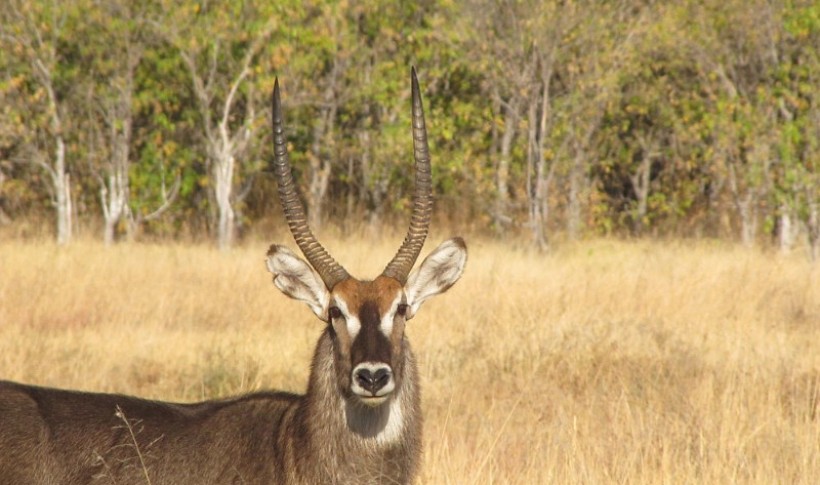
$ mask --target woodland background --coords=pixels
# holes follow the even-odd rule
[[[364,227],[378,231],[395,220],[405,221],[412,186],[409,83],[410,65],[416,65],[422,85],[435,174],[438,217],[466,231],[526,239],[539,248],[592,235],[720,238],[789,249],[799,244],[820,257],[820,4],[814,1],[687,0],[678,2],[631,1],[340,1],[2,0],[0,11],[0,233],[10,237],[53,237],[63,245],[80,233],[112,243],[120,239],[211,239],[226,249],[252,234],[282,230],[271,171],[269,97],[275,75],[282,84],[291,156],[314,229],[328,223],[342,231]]]
[[[820,3],[813,1],[704,0],[658,1],[457,1],[143,0],[0,0],[0,377],[40,385],[189,402],[272,388],[303,392],[320,323],[304,306],[275,292],[262,258],[269,241],[289,242],[270,169],[269,95],[276,75],[281,83],[290,153],[312,225],[329,251],[355,275],[375,275],[394,254],[407,223],[412,186],[409,66],[416,65],[423,89],[437,201],[429,244],[459,233],[467,238],[470,254],[465,275],[447,294],[428,303],[407,328],[422,370],[425,429],[421,484],[645,483],[650,484],[816,484],[820,465],[820,264],[807,264],[805,254],[820,258]]]

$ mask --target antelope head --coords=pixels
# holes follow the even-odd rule
[[[407,350],[404,340],[405,323],[415,316],[421,305],[429,298],[445,291],[460,278],[466,262],[466,247],[462,238],[453,238],[442,243],[427,257],[415,271],[411,271],[419,255],[428,232],[433,202],[430,160],[420,92],[414,69],[412,75],[412,126],[415,162],[415,188],[411,221],[408,232],[398,251],[379,276],[372,280],[360,280],[353,277],[329,255],[308,227],[304,209],[296,193],[287,151],[278,82],[274,84],[273,107],[274,162],[279,195],[290,230],[306,261],[281,245],[271,245],[267,257],[267,267],[273,275],[274,284],[287,296],[305,302],[319,319],[327,323],[334,354],[335,376],[342,396],[370,406],[377,406],[389,399],[392,393],[401,387]]]

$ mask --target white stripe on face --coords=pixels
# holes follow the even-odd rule
[[[351,341],[355,339],[359,332],[361,328],[361,324],[358,316],[351,315],[344,301],[339,298],[334,297],[334,301],[336,305],[342,313],[345,319],[347,330],[349,334]]]
[[[382,317],[380,324],[380,329],[385,336],[389,339],[392,333],[395,314],[403,296],[400,290],[391,304],[387,312]]]

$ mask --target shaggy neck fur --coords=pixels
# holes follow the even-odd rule
[[[399,386],[386,402],[374,408],[361,404],[339,385],[334,360],[334,349],[329,332],[325,331],[320,339],[313,360],[308,390],[296,417],[300,436],[292,448],[297,469],[310,468],[303,476],[312,476],[312,483],[355,483],[359,484],[380,483],[412,483],[421,451],[421,427],[420,402],[416,365],[408,343],[404,343],[403,375]],[[304,445],[310,450],[303,453],[298,450]],[[313,454],[313,460],[299,459]]]

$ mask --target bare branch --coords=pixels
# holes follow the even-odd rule
[[[140,217],[140,221],[151,221],[158,218],[172,205],[179,193],[179,190],[181,186],[181,177],[178,173],[169,193],[166,190],[165,182],[163,176],[162,189],[162,195],[163,203],[154,211],[144,216]]]

